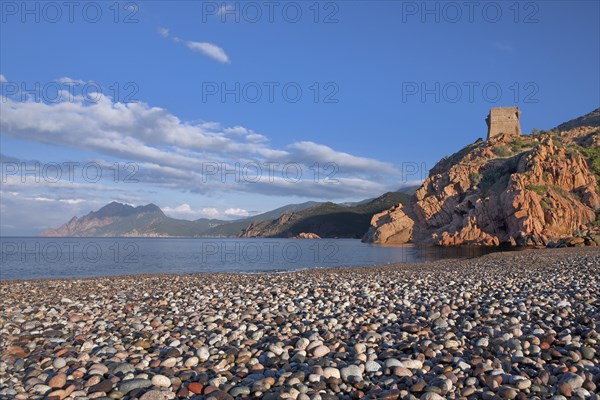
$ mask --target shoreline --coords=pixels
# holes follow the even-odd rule
[[[442,257],[432,260],[412,261],[396,263],[368,265],[343,265],[336,267],[305,267],[294,270],[272,270],[249,272],[240,271],[238,272],[208,272],[186,273],[150,273],[114,275],[104,275],[84,277],[69,277],[59,278],[55,277],[45,278],[17,279],[0,279],[0,286],[6,283],[12,283],[46,281],[85,280],[116,278],[119,279],[168,276],[190,276],[249,275],[292,274],[312,271],[329,272],[339,272],[348,269],[374,269],[406,266],[419,267],[446,261],[460,262],[482,258],[494,254],[502,254],[507,255],[534,251],[535,252],[543,251],[574,252],[578,252],[582,249],[589,249],[590,252],[600,252],[600,248],[584,247],[580,248],[510,248],[500,249],[483,254],[470,257],[463,256],[449,257]],[[443,251],[453,251],[455,248],[450,248],[438,247]],[[439,249],[435,246],[422,246],[426,249]],[[472,246],[473,249],[479,250],[479,246]],[[395,246],[401,248],[404,246]]]
[[[343,272],[346,270],[358,270],[367,269],[375,271],[381,269],[406,267],[407,268],[434,266],[438,263],[454,262],[467,263],[472,260],[479,260],[491,256],[507,257],[511,254],[524,254],[546,252],[585,254],[600,253],[600,247],[566,247],[564,248],[545,248],[539,249],[535,248],[513,249],[500,250],[472,257],[452,257],[420,261],[372,265],[344,265],[337,267],[309,267],[292,270],[277,270],[249,272],[208,272],[186,273],[133,274],[115,275],[101,275],[85,277],[47,278],[17,279],[0,279],[0,286],[6,283],[12,283],[58,281],[84,281],[116,278],[119,279],[126,279],[149,278],[154,277],[201,276],[208,277],[212,276],[243,275],[264,275],[297,274],[308,272],[326,273]]]
[[[540,398],[594,398],[600,384],[600,251],[596,247],[495,252],[477,258],[444,260],[365,267],[346,267],[259,274],[156,274],[89,278],[6,281],[0,287],[0,332],[0,398],[113,399],[169,400],[174,398],[219,399],[286,398],[305,400],[372,398],[426,400],[485,398],[518,399],[536,396]]]

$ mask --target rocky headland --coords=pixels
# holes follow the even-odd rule
[[[399,205],[375,215],[363,240],[378,243],[427,243],[446,246],[471,244],[495,246],[506,244],[521,246],[599,245],[600,177],[600,124],[597,111],[560,126],[567,130],[558,129],[529,135],[511,134],[496,134],[485,140],[479,140],[436,164],[425,181],[408,204]]]

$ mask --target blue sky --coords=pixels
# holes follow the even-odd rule
[[[6,2],[2,3],[0,72],[2,89],[0,140],[3,163],[1,235],[32,235],[115,200],[137,205],[154,202],[172,216],[189,219],[212,217],[229,219],[265,211],[287,204],[311,200],[350,201],[371,197],[421,179],[437,160],[486,135],[485,117],[490,107],[518,105],[522,110],[522,130],[547,129],[597,108],[600,103],[600,10],[598,1],[474,2],[471,10],[461,2],[354,1],[334,2],[246,2],[156,1],[120,2],[82,2],[71,11],[59,2]],[[103,176],[97,181],[83,175],[84,164],[102,170]],[[22,171],[39,165],[40,181]],[[68,170],[64,163],[75,163],[73,179],[65,179]],[[61,167],[61,180],[52,179],[55,163]],[[122,181],[127,168],[137,182]],[[263,167],[257,182],[255,164]],[[114,162],[122,173],[114,179]],[[226,167],[238,174],[222,175]]]

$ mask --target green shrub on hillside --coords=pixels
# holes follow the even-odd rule
[[[493,151],[494,153],[495,154],[500,157],[507,157],[511,155],[511,151],[506,146],[502,145],[494,147]]]
[[[551,203],[549,199],[544,197],[541,201],[541,203],[543,210],[547,210],[551,207]]]
[[[595,221],[590,224],[592,226],[596,227],[600,227],[600,213],[598,212],[596,212],[596,216]]]
[[[568,156],[573,159],[577,159],[578,158],[580,154],[575,146],[571,146],[566,149],[566,151]]]
[[[469,175],[470,181],[472,186],[474,186],[478,185],[481,179],[481,177],[479,173],[478,172],[474,172]]]
[[[521,138],[517,138],[510,143],[511,149],[514,152],[521,152],[523,148],[523,141]]]
[[[548,190],[548,187],[544,185],[537,185],[529,184],[525,186],[526,191],[527,190],[533,191],[536,193],[541,196],[545,196]]]
[[[596,177],[596,181],[600,183],[600,147],[579,147],[578,149],[583,155],[585,157],[589,167]]]

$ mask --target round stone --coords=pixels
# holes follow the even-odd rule
[[[320,358],[325,356],[330,353],[330,348],[324,345],[320,345],[313,349],[313,357],[316,358]]]
[[[170,387],[171,385],[171,381],[167,376],[158,374],[160,375],[157,375],[153,376],[151,381],[152,385],[159,387]]]
[[[118,390],[125,395],[130,392],[136,389],[143,389],[152,386],[151,380],[145,379],[137,378],[135,379],[127,380],[120,383]]]
[[[363,378],[361,368],[356,365],[350,365],[346,367],[345,367],[340,370],[340,374],[342,379],[347,382],[352,378],[350,377],[356,378],[362,380]]]
[[[362,354],[366,352],[366,345],[363,343],[357,343],[356,345],[355,343],[354,349],[357,355],[358,354]]]
[[[374,361],[369,361],[365,364],[365,368],[366,372],[378,372],[380,369],[381,371],[381,365],[378,363]]]
[[[59,373],[52,377],[49,381],[48,385],[52,388],[63,388],[67,382],[67,378],[66,374],[62,373]]]
[[[208,347],[204,346],[201,346],[197,351],[197,355],[200,362],[203,362],[207,361],[210,357],[210,355]]]
[[[419,399],[422,400],[444,400],[444,397],[440,396],[439,394],[431,392],[427,392],[423,394],[422,394]]]
[[[250,387],[246,386],[236,386],[229,391],[229,394],[234,397],[239,396],[245,395],[249,395],[251,391],[250,392]]]
[[[159,390],[150,390],[142,395],[139,400],[167,400],[169,397],[167,393]]]
[[[323,371],[323,376],[327,379],[332,377],[335,378],[340,379],[341,377],[339,369],[338,369],[334,367],[326,367]]]
[[[498,393],[499,396],[504,399],[508,399],[510,400],[514,399],[517,395],[518,394],[517,390],[511,387],[507,386],[503,386],[499,388]]]
[[[175,367],[175,366],[177,363],[177,359],[174,357],[170,357],[166,359],[160,364],[164,367],[169,368]]]
[[[199,357],[194,357],[187,358],[184,364],[187,367],[194,367],[198,365],[199,363]]]
[[[309,340],[305,338],[301,338],[296,341],[295,348],[299,350],[305,350],[308,346],[310,344],[310,340]]]

